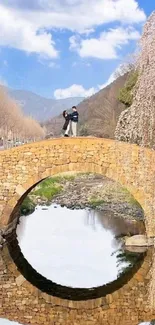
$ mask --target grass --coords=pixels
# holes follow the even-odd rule
[[[94,208],[95,208],[105,203],[106,202],[102,199],[98,199],[97,197],[93,197],[89,200],[89,204]]]
[[[35,201],[34,197],[40,197],[41,199],[45,199],[50,202],[54,196],[58,195],[62,192],[64,187],[64,183],[67,181],[71,182],[74,181],[77,176],[87,176],[92,174],[90,173],[76,173],[74,174],[62,174],[47,178],[34,188],[30,194],[24,201],[21,206],[21,213],[25,215],[33,212],[35,208]],[[121,187],[115,184],[109,184],[104,190],[101,194],[100,197],[94,194],[89,200],[89,204],[90,204],[92,208],[96,208],[106,203],[106,202],[113,201],[113,196],[117,197],[116,193],[117,195],[118,193],[119,201],[120,203],[125,201],[126,202],[130,204],[134,207],[135,206],[139,208],[141,208],[140,204],[138,203],[126,188],[119,188]],[[102,199],[104,196],[104,200]]]
[[[76,179],[77,174],[71,174],[67,175],[66,174],[62,175],[58,175],[53,177],[48,178],[43,181],[31,192],[30,196],[38,196],[42,198],[47,198],[45,199],[50,200],[54,197],[53,196],[60,194],[63,189],[63,183],[66,181],[74,181],[75,177]]]
[[[35,195],[40,197],[45,198],[49,200],[54,196],[60,193],[62,189],[62,187],[60,186],[55,186],[57,187],[49,188],[51,187],[47,188],[41,188],[35,191],[34,194]]]
[[[56,195],[58,195],[63,189],[62,183],[65,181],[72,181],[74,180],[76,175],[59,175],[54,177],[48,178],[43,181],[34,189],[32,191],[25,199],[22,204],[20,208],[20,211],[22,215],[27,215],[35,211],[35,204],[33,201],[33,197],[36,196],[47,199],[49,201]]]
[[[50,200],[56,195],[58,195],[63,189],[63,185],[61,184],[65,181],[72,181],[75,179],[76,175],[60,175],[52,177],[46,179],[39,184],[31,193],[30,196],[38,196],[45,199]]]
[[[57,182],[61,182],[66,180],[67,181],[73,181],[77,175],[64,175],[62,176],[63,175],[55,177],[54,178]]]
[[[138,202],[131,194],[126,188],[122,188],[119,186],[114,184],[114,187],[111,183],[111,185],[106,186],[105,190],[102,191],[101,196],[102,197],[95,196],[95,195],[90,198],[89,203],[91,206],[95,208],[110,201],[112,202],[121,203],[125,202],[129,204],[133,207],[138,207],[136,208],[142,209],[141,205]],[[103,196],[104,200],[102,198]]]
[[[127,202],[133,206],[135,206],[141,209],[142,209],[141,205],[139,203],[130,193],[126,188],[122,188],[122,193],[125,194],[125,199],[126,197]]]
[[[32,191],[32,195],[38,196],[42,198],[46,198],[48,200],[52,199],[52,197],[58,194],[62,191],[62,186],[58,183],[60,182],[59,177],[54,177],[56,178],[49,178],[45,180],[41,183]]]

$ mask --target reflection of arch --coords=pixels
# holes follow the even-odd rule
[[[121,235],[125,235],[124,236],[128,233],[132,233],[132,235],[141,234],[143,234],[145,231],[145,227],[143,221],[140,220],[139,222],[137,219],[136,223],[131,220],[128,221],[128,225],[127,222],[127,220],[121,217],[119,218],[118,216],[116,217],[113,212],[113,211],[104,212],[104,219],[103,216],[103,211],[98,210],[97,212],[92,210],[88,210],[88,217],[87,215],[88,224],[92,224],[94,227],[95,229],[95,225],[94,214],[97,221],[106,229],[114,230],[114,233],[116,237]]]
[[[6,277],[6,269],[7,271],[7,279],[9,279],[9,287],[3,291],[3,297],[2,304],[0,307],[0,316],[7,315],[7,318],[17,321],[22,324],[25,324],[26,316],[30,316],[33,318],[28,317],[28,321],[31,324],[36,323],[40,325],[44,324],[51,325],[55,320],[55,324],[59,324],[62,320],[66,319],[65,324],[69,325],[76,323],[80,325],[86,324],[89,318],[91,321],[92,325],[113,324],[117,323],[122,325],[131,324],[131,318],[133,325],[137,325],[142,319],[149,320],[153,319],[155,315],[150,308],[147,298],[147,287],[149,279],[148,275],[152,258],[152,250],[148,251],[141,267],[125,285],[112,293],[100,298],[78,301],[69,300],[57,298],[44,293],[32,286],[28,281],[24,281],[12,260],[8,252],[7,247],[5,247],[2,257],[4,260],[5,267],[4,280]],[[19,300],[23,308],[18,310]],[[13,288],[14,294],[12,297],[12,289]],[[73,322],[71,324],[70,322],[72,318]],[[7,298],[9,294],[10,300]],[[36,305],[33,304],[34,300]],[[24,304],[26,300],[26,305]]]
[[[154,168],[155,154],[153,151],[133,145],[102,139],[86,139],[58,139],[32,144],[6,151],[0,153],[0,171],[3,177],[0,187],[0,191],[4,200],[0,201],[0,219],[1,225],[8,225],[13,219],[13,211],[20,203],[30,190],[32,188],[42,180],[50,176],[63,172],[69,171],[92,172],[104,175],[118,182],[122,185],[126,187],[129,191],[141,205],[145,211],[147,232],[148,236],[155,236],[155,225],[153,220],[154,212],[154,184],[155,180],[154,175]],[[3,291],[3,297],[2,306],[0,306],[0,315],[5,315],[9,318],[23,323],[27,322],[33,325],[34,321],[39,325],[45,323],[48,325],[60,324],[64,321],[66,325],[75,324],[82,325],[88,322],[94,325],[111,324],[117,323],[123,325],[131,324],[136,325],[143,319],[150,319],[154,318],[148,302],[148,295],[147,288],[149,280],[149,273],[152,257],[149,251],[140,269],[120,288],[112,293],[99,298],[77,301],[62,299],[58,298],[42,293],[26,280],[18,289],[17,282],[20,274],[9,255],[9,264],[7,270],[7,278],[13,287]],[[23,300],[23,310],[19,310],[19,301],[26,297],[26,306]],[[37,310],[36,312],[33,303],[37,299]],[[4,275],[4,281],[6,281],[6,272]],[[31,313],[33,319],[29,318]],[[13,288],[14,295],[11,293]],[[18,292],[22,293],[20,296]]]
[[[58,173],[70,171],[93,172],[106,176],[126,187],[128,190],[141,205],[145,213],[145,219],[147,234],[150,237],[155,235],[155,223],[154,219],[155,209],[155,195],[154,191],[155,185],[154,169],[155,155],[154,151],[134,145],[102,139],[85,138],[77,139],[57,139],[44,141],[39,143],[31,144],[6,151],[0,153],[0,171],[3,175],[3,181],[0,185],[0,191],[4,200],[0,202],[0,221],[2,226],[8,225],[12,219],[10,215],[22,196],[26,194],[33,186],[45,178]]]
[[[130,267],[126,273],[119,276],[119,278],[110,283],[102,286],[96,287],[89,289],[81,288],[73,288],[60,285],[53,282],[47,279],[36,271],[28,262],[23,255],[19,246],[17,237],[15,232],[7,236],[7,244],[9,252],[11,257],[18,269],[21,273],[29,282],[40,290],[52,296],[61,298],[62,299],[66,299],[74,301],[83,301],[91,299],[97,299],[113,293],[115,291],[119,289],[124,285],[128,283],[136,273],[143,263],[144,258],[146,255],[145,253],[138,256],[137,259],[137,263],[132,267]]]

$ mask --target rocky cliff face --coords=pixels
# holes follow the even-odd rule
[[[121,113],[116,129],[115,134],[116,139],[119,140],[137,144],[150,147],[155,148],[155,10],[150,17],[145,25],[141,41],[141,53],[139,58],[137,67],[139,72],[139,77],[138,82],[136,86],[136,90],[133,103],[131,108],[127,109]]]

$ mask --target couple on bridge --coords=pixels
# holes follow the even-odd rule
[[[72,136],[75,137],[77,136],[77,127],[79,114],[78,114],[76,106],[73,106],[72,109],[72,113],[70,114],[65,110],[63,113],[63,117],[65,118],[65,122],[63,128],[64,132],[65,131],[64,135],[65,137],[69,137],[69,133],[71,132]]]

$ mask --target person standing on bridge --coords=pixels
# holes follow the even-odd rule
[[[65,120],[65,122],[63,126],[63,129],[65,132],[64,136],[67,137],[69,137],[70,126],[70,122],[71,118],[69,113],[68,115],[68,113],[65,109],[65,111],[63,111],[63,116]]]
[[[79,114],[77,111],[77,110],[76,106],[73,106],[72,109],[73,112],[70,114],[71,124],[71,126],[73,137],[76,137],[77,135],[77,129]]]

